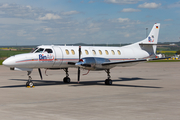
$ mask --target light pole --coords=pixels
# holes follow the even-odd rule
[[[146,38],[148,35],[148,28],[146,28]]]

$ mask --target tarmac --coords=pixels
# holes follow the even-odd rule
[[[88,71],[84,70],[81,70],[81,80],[79,84],[77,82],[77,69],[73,68],[69,68],[69,74],[71,79],[71,83],[65,84],[61,81],[65,76],[65,72],[62,70],[49,70],[46,72],[48,76],[45,75],[45,70],[42,70],[43,78],[45,80],[40,80],[38,70],[34,69],[31,75],[35,86],[34,88],[28,88],[25,86],[27,79],[27,72],[17,71],[10,71],[7,67],[0,65],[0,120],[31,120],[29,119],[37,120],[121,120],[180,120],[180,62],[148,62],[129,67],[118,67],[111,69],[111,78],[113,81],[113,85],[105,85],[104,80],[108,77],[104,71],[92,71],[87,75],[82,75]]]

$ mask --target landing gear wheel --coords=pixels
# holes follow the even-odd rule
[[[66,72],[66,77],[63,78],[63,82],[66,83],[70,83],[70,78],[67,76],[69,76],[68,72],[68,68],[64,68],[66,69],[62,69]]]
[[[70,83],[70,78],[68,77],[64,77],[63,82],[66,83]]]
[[[112,85],[112,80],[110,79],[106,79],[105,82],[106,85]]]
[[[34,85],[32,81],[28,81],[26,84],[27,88],[28,86],[32,88]]]
[[[26,87],[29,86],[29,82],[27,80],[26,85]]]

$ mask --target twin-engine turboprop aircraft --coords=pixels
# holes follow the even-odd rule
[[[27,71],[28,73],[29,78],[26,84],[26,86],[28,86],[32,87],[33,85],[32,79],[30,75],[33,69],[38,69],[41,78],[42,80],[41,68],[50,69],[63,69],[66,73],[66,77],[63,78],[64,83],[69,83],[70,81],[68,70],[69,67],[73,67],[78,68],[78,83],[80,79],[80,68],[82,68],[88,70],[96,71],[97,70],[104,70],[107,74],[107,80],[106,78],[105,83],[106,85],[110,85],[112,84],[112,80],[110,78],[110,69],[117,66],[125,67],[137,64],[139,62],[151,60],[155,60],[156,58],[156,50],[158,38],[159,33],[160,25],[159,23],[153,25],[153,27],[150,33],[147,38],[139,42],[129,45],[121,47],[106,47],[84,46],[63,46],[45,45],[39,46],[32,51],[31,53],[15,55],[8,58],[3,62],[3,65],[10,67],[11,70],[18,70]]]

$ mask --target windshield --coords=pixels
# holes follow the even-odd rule
[[[44,50],[44,48],[37,48],[39,47],[35,48],[36,49],[32,48],[34,49],[30,52],[33,53],[42,53],[44,51],[44,53],[53,53],[52,49],[48,48],[47,48]]]
[[[38,49],[39,48],[33,48],[31,52],[29,53],[32,53]]]
[[[43,48],[39,48],[35,53],[41,53],[45,50]]]

